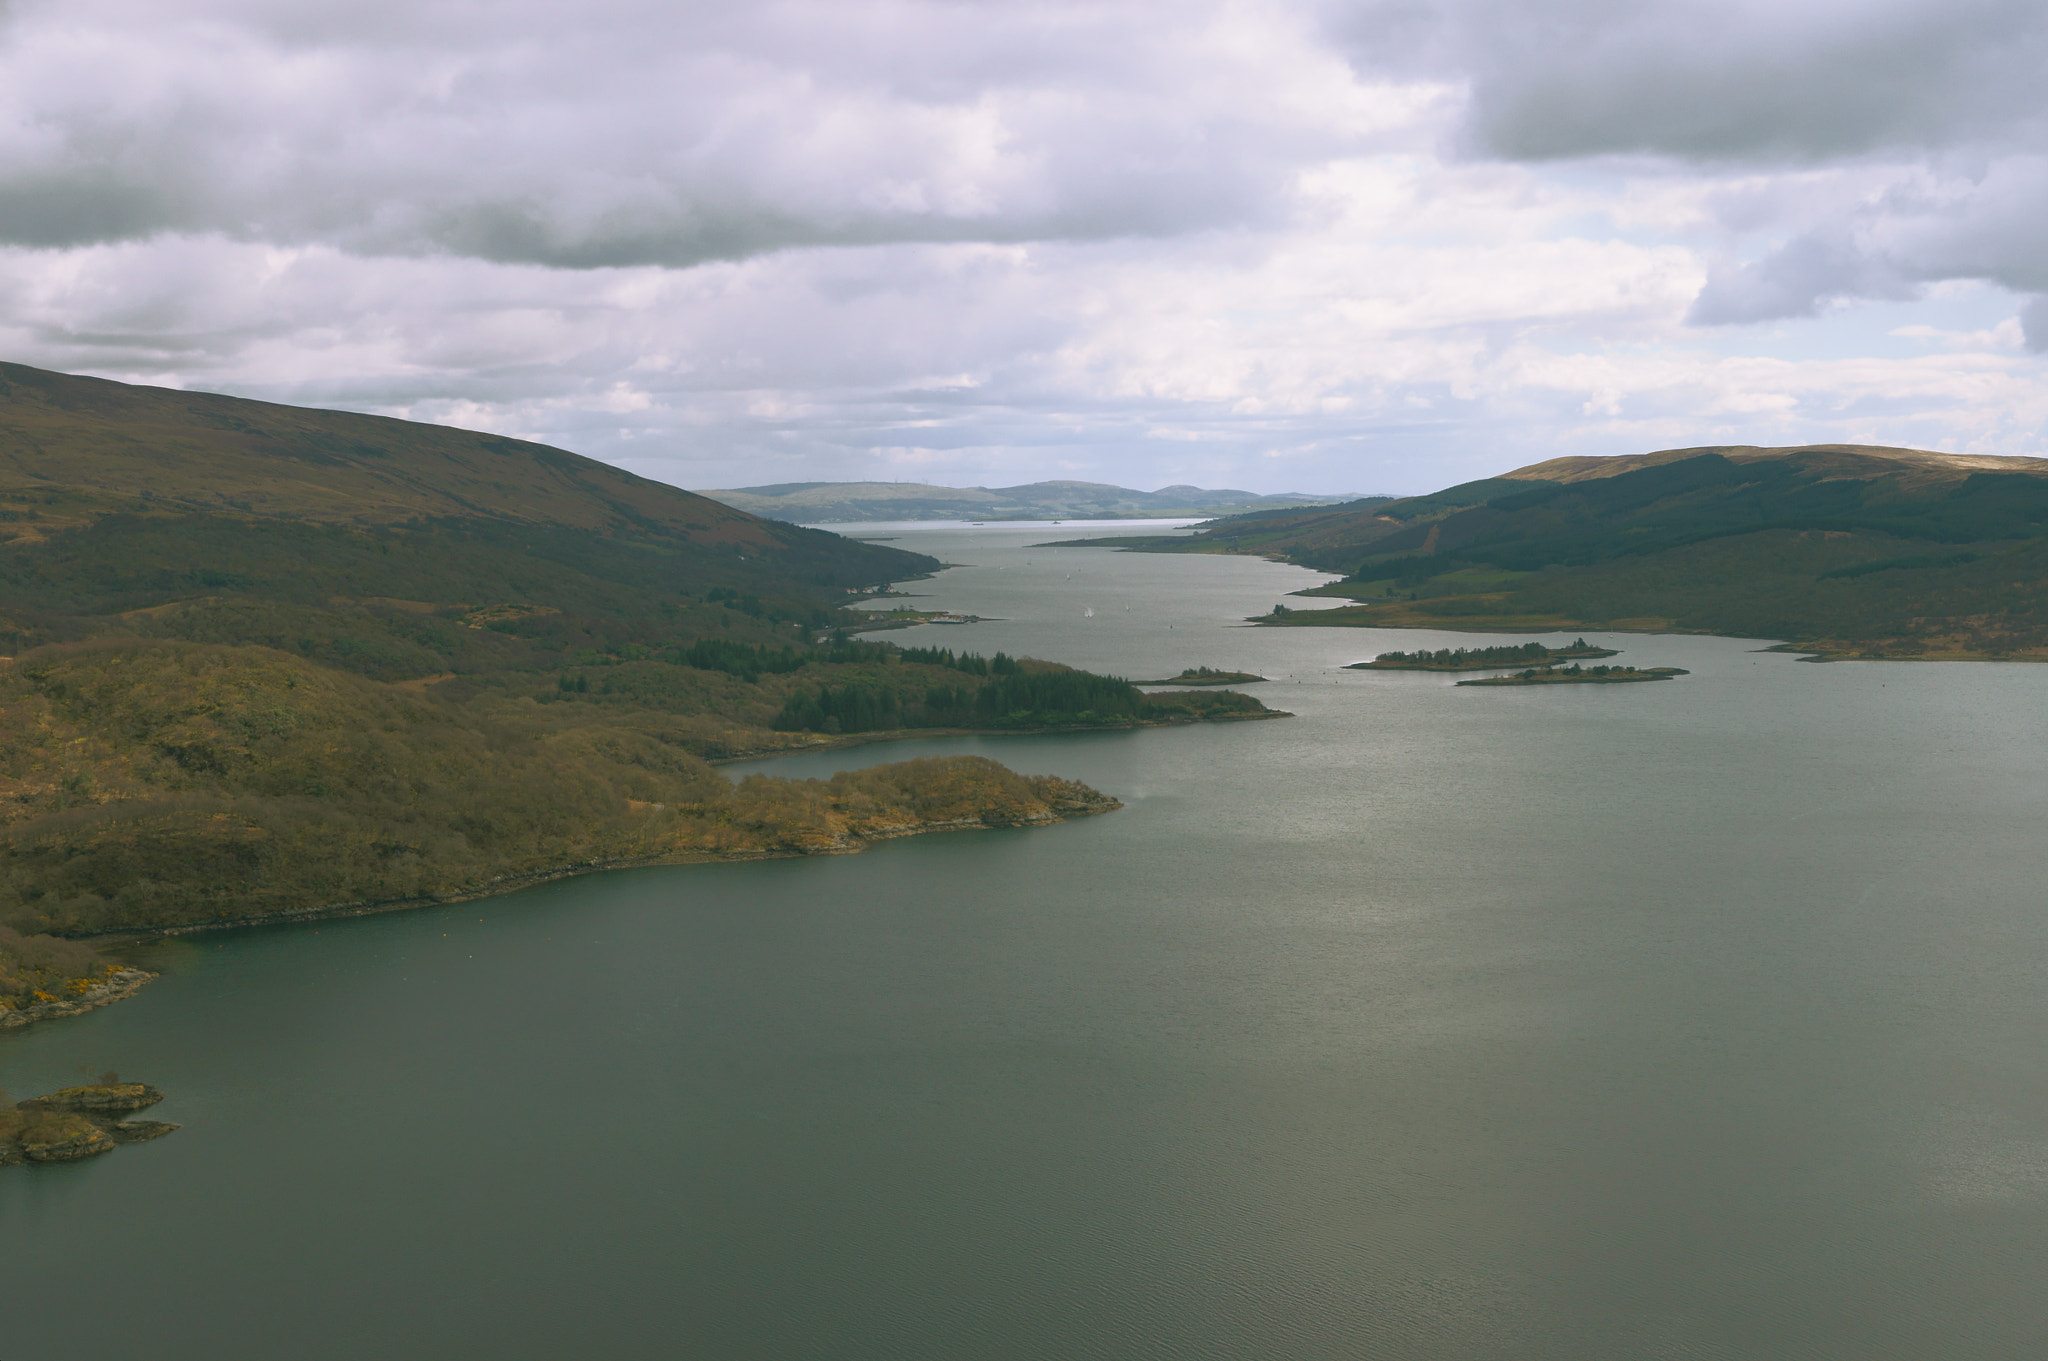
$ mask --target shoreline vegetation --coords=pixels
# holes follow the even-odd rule
[[[724,732],[713,757],[636,705],[591,723],[612,688],[543,690],[486,723],[473,705],[448,706],[429,691],[338,675],[275,651],[149,641],[42,649],[0,670],[0,719],[16,738],[1,756],[0,859],[0,1031],[80,1013],[131,996],[156,975],[120,960],[121,946],[188,932],[372,914],[494,896],[557,879],[612,869],[859,852],[885,840],[929,832],[1046,825],[1121,808],[1119,801],[1059,776],[1022,776],[985,757],[925,757],[805,781],[756,773],[734,783],[713,763],[935,736],[1068,733],[1289,717],[1232,691],[1147,693],[1126,682],[1043,662],[869,643],[837,644],[859,658],[813,688],[796,669],[775,722]]]
[[[28,1163],[75,1161],[111,1152],[121,1144],[156,1139],[180,1128],[173,1123],[125,1118],[164,1099],[161,1091],[144,1083],[123,1083],[117,1074],[108,1072],[95,1083],[65,1089],[15,1104],[0,1090],[0,1166]]]
[[[1055,776],[1020,776],[986,757],[924,757],[806,781],[756,774],[729,786],[729,796],[671,810],[651,803],[634,810],[643,821],[636,852],[540,867],[428,892],[276,907],[267,911],[66,937],[47,934],[31,936],[0,926],[0,1032],[76,1015],[132,996],[159,974],[113,960],[125,946],[198,932],[375,915],[494,897],[566,878],[623,869],[861,853],[889,840],[931,833],[1045,826],[1122,809],[1123,803],[1079,782]],[[928,735],[901,730],[827,741],[827,747]],[[1267,710],[1252,717],[1288,716]]]
[[[49,936],[27,937],[0,927],[0,1034],[39,1021],[74,1016],[131,997],[159,974],[105,959],[93,945]]]
[[[1588,668],[1575,664],[1570,667],[1530,669],[1512,675],[1457,681],[1456,686],[1518,686],[1572,684],[1605,684],[1664,681],[1689,673],[1686,669],[1671,667],[1646,668],[1598,666]]]
[[[174,812],[146,811],[132,823],[102,821],[92,834],[15,843],[13,859],[40,851],[66,872],[49,874],[24,904],[57,930],[33,934],[0,926],[0,1030],[79,1013],[132,995],[156,975],[118,962],[120,946],[197,931],[373,914],[482,898],[581,874],[633,867],[856,853],[884,841],[932,832],[1044,826],[1116,810],[1122,803],[1083,784],[1056,776],[1023,776],[984,756],[922,757],[809,780],[754,774],[734,783],[701,764],[697,779],[675,785],[670,801],[627,798],[609,819],[590,818],[575,849],[450,863],[437,875],[426,865],[394,867],[345,827],[307,828],[256,801],[227,801]],[[138,863],[151,863],[153,878],[134,877]],[[919,734],[864,734],[866,741]]]
[[[934,799],[926,786],[927,816],[902,807],[880,807],[861,794],[879,781],[914,784],[930,770],[903,772],[921,762],[977,764],[982,775],[1012,775],[1006,767],[982,757],[925,758],[849,772],[823,780],[793,782],[770,776],[748,777],[771,787],[793,783],[815,786],[811,820],[777,828],[757,828],[763,837],[729,839],[716,850],[684,844],[643,855],[598,859],[499,876],[479,885],[440,893],[325,904],[236,919],[219,919],[67,941],[105,949],[218,930],[342,919],[475,901],[583,875],[650,867],[726,863],[865,852],[881,842],[930,833],[1050,826],[1072,818],[1118,811],[1124,804],[1081,783],[1054,776],[1020,777],[1031,791],[1022,797],[1005,800],[981,794],[950,804]],[[158,975],[128,969],[140,979],[123,997]],[[873,734],[873,740],[896,740],[916,733]],[[119,999],[110,995],[93,1006]]]
[[[1382,653],[1370,661],[1349,664],[1346,669],[1391,670],[1458,671],[1549,664],[1561,661],[1600,658],[1620,655],[1618,650],[1594,646],[1581,637],[1558,649],[1536,642],[1471,649],[1462,648],[1427,651]]]

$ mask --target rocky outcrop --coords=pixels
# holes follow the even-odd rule
[[[45,1132],[22,1139],[21,1146],[25,1160],[33,1162],[75,1161],[112,1151],[116,1141],[103,1130],[82,1118],[75,1118]]]
[[[0,1165],[77,1161],[110,1152],[119,1144],[156,1139],[178,1128],[176,1124],[158,1121],[123,1121],[116,1117],[161,1102],[164,1093],[146,1084],[106,1082],[65,1089],[0,1109]]]
[[[0,1010],[0,1031],[23,1027],[40,1020],[73,1016],[133,995],[158,974],[129,967],[114,973],[101,983],[74,997],[38,1003],[18,1009]]]
[[[1104,794],[1083,783],[1054,776],[1030,777],[1034,791],[1060,817],[1096,815],[1117,810],[1124,806],[1119,800]]]
[[[88,1114],[124,1114],[156,1104],[164,1099],[164,1093],[152,1086],[140,1083],[103,1083],[64,1089],[20,1104],[23,1109],[62,1110]]]

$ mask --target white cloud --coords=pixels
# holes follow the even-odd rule
[[[2048,247],[2034,226],[2048,197],[2034,70],[2048,24],[2032,4],[1885,0],[1849,5],[1593,0],[1534,8],[1472,0],[1342,4],[1135,0],[1015,5],[937,0],[732,5],[445,0],[310,6],[299,0],[20,0],[0,16],[0,352],[26,363],[488,427],[547,439],[692,486],[904,474],[995,485],[1043,475],[1330,490],[1419,489],[1551,455],[1697,443],[1838,438],[2038,453],[2048,332]],[[1874,299],[1887,319],[1840,353],[1842,322]],[[1967,318],[1943,299],[1950,280],[1988,280]]]

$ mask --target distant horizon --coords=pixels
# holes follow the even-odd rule
[[[1171,519],[1356,502],[1365,494],[1257,493],[1238,488],[1209,489],[1174,483],[1155,492],[1077,479],[1052,479],[1001,487],[959,487],[940,484],[886,481],[800,481],[741,488],[697,489],[698,494],[752,514],[803,524],[917,522]]]
[[[1000,492],[1061,485],[1090,486],[1155,495],[1181,490],[1212,494],[1242,491],[1255,496],[1295,496],[1317,499],[1361,499],[1390,493],[1368,492],[1346,493],[1305,492],[1292,489],[1270,493],[1255,492],[1245,488],[1209,488],[1182,483],[1174,483],[1150,490],[1084,479],[1045,479],[1002,486],[948,484],[898,479],[852,479],[848,480],[801,480],[751,486],[709,489],[687,488],[696,494],[709,496],[718,491],[770,494],[787,491],[833,487],[880,486],[923,487],[944,490]]]

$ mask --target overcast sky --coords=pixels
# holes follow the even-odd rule
[[[1551,456],[1717,443],[1869,442],[1995,453],[2048,454],[2048,6],[2037,0],[1091,0],[717,0],[0,0],[0,358],[68,371],[439,421],[548,441],[690,488],[866,478],[994,485],[1049,478],[1307,491],[1419,491]]]

